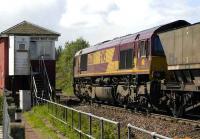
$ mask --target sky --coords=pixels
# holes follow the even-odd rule
[[[0,0],[1,5],[0,12],[0,32],[1,32],[10,27],[25,20],[44,27],[55,31],[61,34],[57,43],[56,42],[56,46],[63,46],[65,42],[75,40],[80,37],[84,38],[86,40],[92,45],[103,41],[112,39],[116,37],[122,36],[140,31],[146,29],[173,21],[178,20],[186,20],[192,23],[200,22],[200,0]]]

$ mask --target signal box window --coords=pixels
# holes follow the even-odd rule
[[[18,46],[17,51],[22,52],[27,52],[29,50],[26,49],[26,45],[24,43],[20,43]]]
[[[133,67],[133,63],[132,65],[133,61],[133,49],[127,49],[129,50],[124,50],[120,51],[120,58],[119,69],[129,69]]]
[[[25,50],[26,49],[25,44],[19,44],[19,49],[17,50]]]
[[[82,54],[84,55],[81,55],[80,68],[81,71],[86,71],[87,70],[87,66],[88,56],[87,54]]]

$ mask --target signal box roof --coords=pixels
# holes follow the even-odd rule
[[[1,35],[16,35],[23,36],[21,35],[30,36],[34,35],[37,36],[44,36],[42,35],[49,36],[60,36],[60,34],[51,30],[45,28],[34,24],[26,21],[24,21],[14,26],[9,28],[6,30],[2,32],[1,31]]]

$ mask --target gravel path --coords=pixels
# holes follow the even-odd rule
[[[96,115],[116,121],[120,122],[122,128],[126,128],[127,124],[130,123],[136,126],[150,131],[157,132],[157,133],[165,136],[172,137],[177,139],[181,138],[185,138],[200,139],[200,128],[196,128],[195,126],[187,125],[186,125],[183,123],[178,123],[170,121],[163,120],[146,116],[128,112],[122,112],[115,110],[109,110],[104,108],[86,105],[82,105],[84,106],[75,106],[75,108],[83,111],[92,113]],[[149,138],[147,136],[137,132],[133,131],[133,136],[136,138]],[[124,133],[124,135],[125,137],[127,133]]]
[[[38,133],[38,132],[29,125],[25,119],[23,119],[23,120],[25,124],[25,138],[28,139],[43,139]]]

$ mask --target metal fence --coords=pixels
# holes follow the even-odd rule
[[[131,139],[131,129],[132,129],[142,132],[143,134],[147,134],[151,136],[152,139],[173,139],[165,136],[162,136],[162,135],[155,133],[157,132],[151,132],[141,128],[139,128],[130,124],[127,125],[128,129],[128,139]]]
[[[106,132],[107,128],[106,130],[105,126],[107,123],[112,125],[113,126],[113,132],[115,136],[116,139],[120,139],[120,123],[115,121],[111,120],[88,113],[81,111],[77,110],[73,108],[56,103],[48,100],[37,97],[36,96],[37,102],[40,102],[45,103],[48,107],[48,113],[55,119],[63,123],[64,124],[68,125],[78,132],[81,139],[84,136],[93,139],[95,139],[95,136],[92,130],[93,128],[93,126],[97,126],[98,124],[100,131],[100,139],[102,139],[106,138],[105,135],[108,131]],[[84,131],[86,130],[82,128],[82,124],[83,120],[87,120],[82,118],[86,115],[87,119],[88,131]],[[36,103],[38,104],[40,103]],[[111,134],[110,132],[109,134]],[[76,126],[77,125],[79,126]]]
[[[3,100],[3,139],[13,139],[10,135],[10,117],[8,113],[8,107],[7,100],[5,95],[5,91],[4,93]]]
[[[115,121],[111,120],[88,113],[81,111],[78,110],[71,107],[65,106],[48,100],[37,97],[36,97],[38,103],[35,104],[44,103],[46,104],[48,108],[48,112],[50,116],[51,116],[55,119],[63,123],[64,124],[68,125],[72,128],[79,133],[80,138],[84,137],[83,136],[93,139],[95,139],[95,135],[94,137],[92,130],[94,121],[94,119],[97,119],[99,121],[100,131],[100,139],[104,139],[105,137],[105,127],[104,125],[106,122],[114,125],[115,126],[115,130],[111,131],[115,134],[115,138],[118,139],[120,139],[120,123]],[[142,135],[146,134],[149,136],[146,138],[159,139],[173,139],[168,137],[155,133],[157,132],[151,132],[147,130],[134,126],[129,123],[127,126],[128,130],[128,139],[131,139],[132,131],[133,129],[142,133]],[[83,116],[87,116],[88,120],[88,127],[89,127],[88,131],[84,131],[82,127],[82,123],[83,119],[82,118]],[[78,126],[75,126],[75,122],[77,122],[78,120]],[[74,115],[77,114],[77,116]]]

